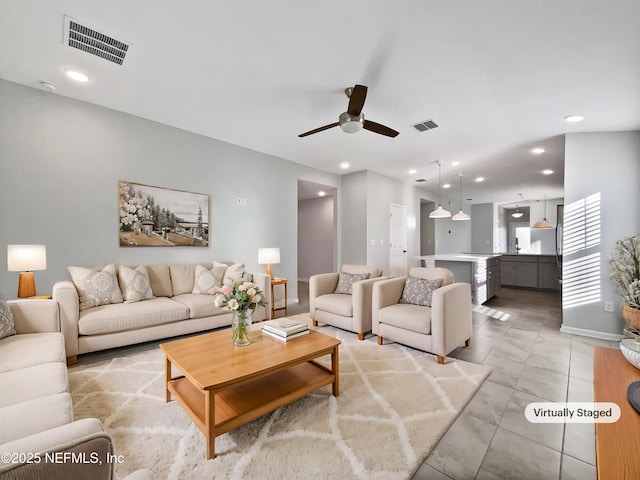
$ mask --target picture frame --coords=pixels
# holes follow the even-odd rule
[[[210,199],[209,195],[190,192],[120,180],[118,184],[118,230],[119,246],[126,247],[204,247],[209,246],[210,208]]]

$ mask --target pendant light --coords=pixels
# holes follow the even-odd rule
[[[522,217],[525,214],[519,210],[519,206],[517,205],[516,204],[516,209],[511,215],[512,217],[517,219]]]
[[[438,171],[439,173],[438,178],[438,182],[439,190],[438,199],[439,203],[437,209],[430,213],[429,218],[447,218],[451,217],[451,213],[443,208],[441,204],[441,165],[439,160],[435,160],[438,166]]]
[[[545,192],[544,203],[544,219],[534,224],[531,228],[536,229],[549,229],[553,228],[553,226],[546,218],[546,194]]]
[[[452,220],[457,221],[467,221],[471,219],[470,215],[467,214],[463,212],[462,205],[462,174],[459,174],[460,187],[459,192],[460,190],[460,209],[458,213],[452,217]]]

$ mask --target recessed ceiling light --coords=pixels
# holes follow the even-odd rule
[[[454,161],[450,164],[453,166],[457,166],[460,165],[460,162],[458,161]]]
[[[81,72],[73,70],[66,70],[65,72],[68,77],[75,81],[84,83],[88,82],[89,78],[87,75]]]
[[[579,122],[584,120],[584,116],[580,115],[568,115],[564,117],[564,119],[565,121],[573,123]]]
[[[545,149],[540,147],[536,147],[536,148],[531,149],[531,153],[538,155],[543,153],[546,151]]]
[[[343,169],[348,169],[350,166],[351,165],[347,162],[343,162],[340,164],[340,168]]]
[[[415,169],[410,169],[409,172],[409,174],[413,175],[413,174],[417,173],[417,170]]]
[[[554,171],[550,169],[543,169],[541,173],[545,175],[550,175],[554,173]]]
[[[475,180],[475,182],[482,182],[486,179],[485,178],[480,176],[481,177],[477,177]]]
[[[448,183],[446,183],[442,185],[442,188],[447,189],[451,187],[452,186]]]
[[[326,193],[325,191],[319,191],[318,194],[318,196],[323,197],[327,194]]]

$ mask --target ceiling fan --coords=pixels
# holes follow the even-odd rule
[[[345,93],[349,100],[347,111],[339,115],[339,121],[298,135],[300,137],[304,137],[310,135],[338,126],[346,133],[356,133],[363,128],[372,132],[391,137],[396,137],[399,132],[378,123],[369,120],[365,120],[362,110],[366,98],[368,87],[356,84],[355,86],[345,89]]]

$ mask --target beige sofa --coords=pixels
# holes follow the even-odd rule
[[[431,307],[399,302],[402,297],[407,277],[399,277],[381,281],[374,285],[372,297],[372,330],[378,337],[378,343],[383,344],[385,340],[393,341],[437,355],[438,363],[443,364],[445,356],[463,343],[469,346],[472,332],[472,308],[470,283],[453,283],[453,275],[449,270],[442,268],[412,268],[408,276],[430,280],[443,279],[442,286],[432,292]]]
[[[64,338],[61,332],[57,302],[50,300],[18,300],[8,302],[13,317],[16,334],[0,339],[0,480],[19,479],[113,479],[113,464],[106,462],[98,463],[71,461],[65,454],[83,455],[89,460],[93,454],[104,460],[108,454],[114,454],[111,437],[103,430],[101,422],[94,418],[73,421],[72,399],[68,391],[67,369],[65,362]],[[127,479],[152,479],[148,471],[138,471]]]
[[[132,303],[125,302],[103,305],[81,310],[79,292],[71,280],[57,282],[53,288],[53,299],[60,305],[60,318],[65,341],[66,356],[69,365],[75,363],[77,355],[117,347],[129,345],[228,326],[232,324],[232,314],[225,309],[214,307],[214,296],[194,292],[196,264],[167,264],[145,265],[147,271],[153,298]],[[265,307],[259,307],[252,315],[253,322],[268,319],[270,311],[270,277],[264,274],[252,274],[252,280],[264,294]],[[200,263],[209,270],[213,268],[213,263]]]
[[[382,271],[379,267],[363,265],[343,265],[342,272],[353,275],[368,274],[368,278],[354,282],[351,287],[351,294],[335,293],[338,286],[341,272],[335,272],[312,275],[309,280],[309,291],[310,315],[315,326],[319,323],[331,325],[342,329],[357,333],[360,340],[364,340],[366,334],[372,330],[371,304],[373,284],[388,277],[381,277]]]

